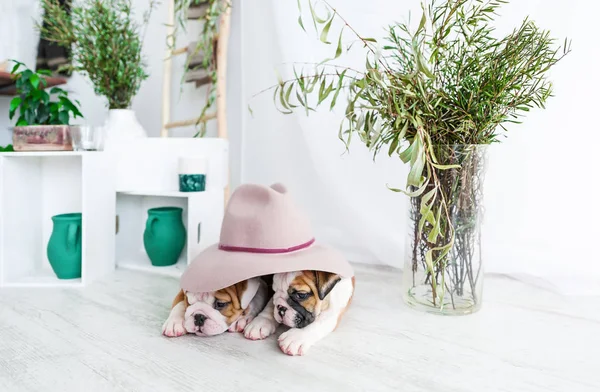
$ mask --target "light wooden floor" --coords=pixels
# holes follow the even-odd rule
[[[592,392],[600,392],[600,298],[566,298],[501,276],[486,279],[484,307],[477,315],[463,317],[439,317],[415,312],[401,304],[398,271],[359,267],[357,271],[357,288],[353,305],[339,329],[311,350],[307,357],[289,357],[279,352],[275,336],[265,341],[246,341],[241,334],[227,334],[213,338],[188,337],[169,339],[161,336],[160,330],[177,287],[177,280],[138,273],[121,271],[83,290],[40,289],[36,290],[13,289],[0,291],[0,392],[25,391],[161,391],[216,391],[427,391]]]

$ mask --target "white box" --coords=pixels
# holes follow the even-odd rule
[[[182,193],[178,192],[158,192],[152,195],[133,192],[118,193],[117,198],[118,232],[116,238],[116,253],[117,267],[122,268],[176,277],[180,277],[187,266],[202,250],[217,242],[219,238],[224,206],[223,199],[223,192],[218,190]],[[168,206],[183,208],[183,222],[186,229],[187,238],[186,245],[177,263],[173,266],[157,267],[152,265],[145,251],[143,243],[143,234],[146,226],[147,214],[148,209]]]
[[[0,286],[8,287],[65,286],[83,286],[114,270],[115,233],[115,186],[114,165],[104,152],[16,152],[0,154]],[[51,216],[73,212],[82,212],[82,279],[62,280],[57,278],[52,270],[46,255],[47,244],[53,229]]]
[[[208,171],[206,175],[206,190],[219,190],[223,192],[228,182],[228,143],[225,139],[211,138],[143,138],[134,142],[121,144],[115,152],[118,170],[116,188],[118,192],[145,192],[151,194],[158,192],[179,192],[179,157],[201,157],[207,160]]]
[[[221,223],[223,218],[225,201],[224,189],[228,182],[228,143],[225,139],[209,138],[147,138],[121,145],[115,151],[118,170],[117,177],[117,210],[119,226],[116,243],[116,266],[122,268],[171,276],[178,278],[190,262],[203,250],[219,240]],[[148,208],[171,206],[183,208],[183,218],[187,234],[186,246],[177,264],[166,267],[156,267],[151,264],[143,245],[143,236]],[[202,192],[179,192],[179,157],[194,157],[206,160],[208,171],[206,175],[206,190]]]

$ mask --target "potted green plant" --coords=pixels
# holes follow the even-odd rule
[[[140,24],[135,17],[131,0],[96,0],[73,3],[69,14],[61,5],[59,0],[42,0],[45,11],[45,25],[37,25],[43,37],[59,45],[72,48],[72,64],[68,67],[87,76],[91,81],[97,94],[105,97],[108,103],[109,114],[105,127],[105,149],[110,149],[122,141],[148,136],[131,109],[131,104],[142,83],[148,76],[142,52],[143,38],[153,9],[158,2],[149,0],[149,8],[144,14]]]
[[[69,99],[66,91],[54,86],[49,92],[44,89],[47,84],[44,76],[50,76],[50,71],[42,70],[35,72],[29,69],[22,63],[17,62],[11,72],[16,81],[17,96],[10,102],[9,116],[11,120],[18,114],[15,127],[13,129],[13,147],[15,151],[72,150],[71,137],[69,126],[71,118],[83,117],[78,107],[78,102],[74,103]]]
[[[341,30],[333,43],[335,50],[332,57],[308,70],[294,68],[294,78],[280,81],[274,88],[274,102],[283,113],[292,113],[300,108],[307,113],[326,103],[331,109],[341,104],[346,106],[339,136],[347,143],[356,136],[372,150],[375,156],[383,150],[391,156],[397,156],[410,166],[405,190],[391,189],[410,196],[410,240],[405,261],[403,292],[405,301],[413,307],[440,314],[468,314],[480,309],[483,283],[480,227],[487,146],[504,138],[507,124],[516,122],[533,107],[543,107],[553,91],[548,72],[570,51],[570,42],[560,45],[528,18],[506,36],[499,36],[493,26],[499,7],[507,1],[434,0],[422,4],[423,13],[417,24],[395,23],[388,28],[385,43],[361,35],[326,1],[322,2],[326,12],[317,12],[313,2],[308,0],[313,25],[321,41],[327,44],[334,20],[341,22]],[[359,69],[331,63],[345,51],[364,49],[366,67]],[[342,45],[348,34],[356,45],[346,48]],[[301,16],[298,21],[304,30],[305,24]],[[347,99],[338,99],[342,93]]]

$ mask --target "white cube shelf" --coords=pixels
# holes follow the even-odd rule
[[[218,241],[224,206],[223,199],[223,192],[218,190],[184,193],[178,192],[158,192],[149,194],[142,192],[118,192],[117,200],[118,231],[116,237],[116,259],[117,267],[127,269],[147,272],[176,277],[180,277],[182,273],[190,262],[205,248]],[[148,208],[167,207],[181,207],[183,211],[183,220],[187,235],[187,242],[177,263],[173,266],[159,267],[153,266],[145,251],[143,243],[143,235],[146,225]]]
[[[180,276],[187,266],[202,250],[218,241],[224,210],[224,188],[228,182],[228,143],[225,139],[209,138],[145,138],[121,144],[112,151],[116,156],[118,170],[116,174],[118,229],[116,244],[116,267],[176,277]],[[187,242],[178,263],[172,266],[164,267],[153,267],[143,247],[143,236],[148,208],[171,206],[184,208],[183,218],[187,234]],[[180,157],[202,157],[208,161],[208,171],[206,175],[206,192],[179,193],[178,165]]]
[[[144,192],[150,194],[177,193],[179,189],[178,170],[179,157],[204,157],[208,162],[208,173],[206,173],[206,189],[223,191],[228,182],[228,143],[225,139],[209,138],[145,138],[136,140],[130,143],[123,143],[115,147],[113,152],[116,156],[118,170],[116,182],[116,188],[118,192]]]
[[[115,184],[114,167],[107,155],[101,152],[17,152],[0,154],[0,286],[8,287],[57,286],[82,286],[107,273],[114,270],[115,228]],[[51,217],[58,214],[82,212],[82,279],[59,280],[52,270],[46,255],[47,244],[53,229]]]
[[[228,144],[226,140],[197,138],[146,138],[122,143],[110,152],[28,152],[0,153],[0,287],[80,287],[118,267],[179,277],[187,265],[205,248],[218,241],[224,209],[224,188],[228,182]],[[187,232],[186,246],[177,265],[169,267],[152,267],[143,247],[143,234],[148,209],[160,206],[178,206],[184,208],[184,222]],[[72,212],[82,212],[82,279],[59,280],[53,272],[46,256],[47,244],[52,231],[51,216]],[[204,157],[208,162],[206,192],[178,193],[178,165],[179,157]],[[119,225],[115,236],[117,213]]]

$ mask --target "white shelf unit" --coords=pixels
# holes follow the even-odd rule
[[[154,194],[139,194],[135,192],[118,192],[117,197],[118,232],[116,237],[117,267],[127,269],[147,272],[176,277],[180,277],[187,266],[194,258],[198,254],[207,247],[218,241],[223,212],[223,192],[214,191],[175,194],[166,196],[160,193]],[[167,207],[181,207],[183,211],[183,220],[188,240],[176,265],[164,267],[156,267],[152,265],[145,251],[143,244],[143,235],[146,225],[148,208]]]
[[[112,152],[116,155],[118,172],[116,188],[118,192],[124,192],[142,194],[164,194],[171,195],[179,192],[178,166],[180,157],[201,156],[208,160],[208,171],[206,175],[206,190],[220,190],[223,194],[228,182],[228,143],[225,139],[209,138],[145,138],[136,140],[131,143],[122,143]]]
[[[0,287],[80,287],[89,283],[114,269],[115,187],[114,167],[106,154],[101,152],[20,152],[0,154]],[[46,255],[47,244],[53,229],[51,216],[74,212],[82,212],[82,279],[59,280],[52,270]]]
[[[117,198],[118,232],[116,236],[116,267],[120,268],[165,275],[179,278],[187,266],[202,250],[218,241],[224,212],[225,198],[224,189],[228,181],[228,143],[225,139],[207,138],[147,138],[130,145],[121,145],[120,150],[116,151],[118,164],[117,185]],[[143,245],[143,238],[148,208],[171,206],[183,208],[183,219],[187,235],[187,243],[177,264],[166,267],[156,267],[151,264]],[[178,169],[178,161],[181,156],[202,156],[208,160],[208,170],[206,180],[206,192],[179,192]]]

